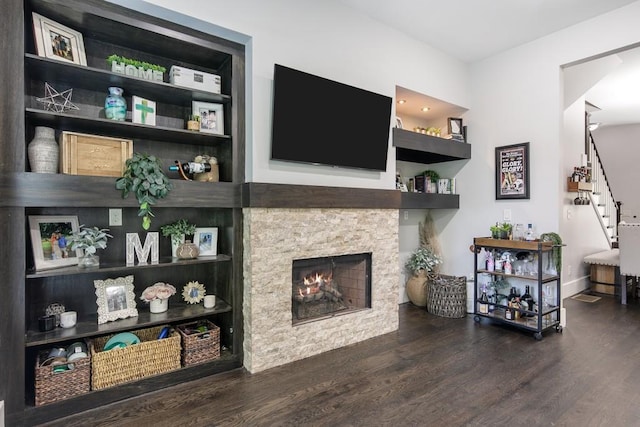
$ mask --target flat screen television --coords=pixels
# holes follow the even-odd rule
[[[386,166],[389,140],[392,98],[276,64],[274,74],[273,117],[271,151],[271,159],[286,161],[379,171],[386,171]]]

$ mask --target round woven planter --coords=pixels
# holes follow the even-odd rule
[[[427,285],[428,277],[427,272],[421,269],[418,275],[413,275],[407,280],[406,285],[406,291],[410,301],[415,305],[419,307],[426,307],[427,303],[428,291],[428,283]]]

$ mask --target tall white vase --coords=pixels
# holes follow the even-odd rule
[[[38,173],[58,173],[59,151],[58,145],[55,139],[55,129],[41,126],[35,126],[35,136],[28,146],[28,155],[31,171]]]

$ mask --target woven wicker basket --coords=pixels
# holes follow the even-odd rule
[[[466,277],[462,276],[460,277],[437,274],[438,275],[430,275],[428,283],[429,293],[427,304],[427,308],[428,312],[438,316],[450,318],[461,318],[466,316]]]
[[[107,351],[103,351],[105,344],[113,335],[95,338],[91,341],[90,346],[92,367],[91,384],[92,391],[105,388],[178,369],[181,367],[180,362],[181,340],[180,336],[173,329],[168,337],[158,340],[157,338],[164,326],[159,326],[151,328],[132,331],[140,339],[140,343],[122,348],[118,348]]]
[[[182,339],[182,360],[183,366],[187,366],[214,360],[220,357],[220,328],[208,320],[204,319],[199,321],[177,326],[178,331]],[[202,332],[192,333],[187,333],[196,329],[200,326],[205,326],[208,330]]]
[[[39,355],[36,360],[35,371],[35,405],[38,406],[77,396],[90,391],[91,363],[90,357],[75,360],[67,365],[71,369],[60,372],[54,372],[55,366],[50,365],[44,366],[40,366],[42,358]]]

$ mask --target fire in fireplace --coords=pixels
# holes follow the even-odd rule
[[[296,324],[312,320],[316,320],[367,308],[371,308],[371,253],[345,255],[294,260],[292,271],[292,324]]]

